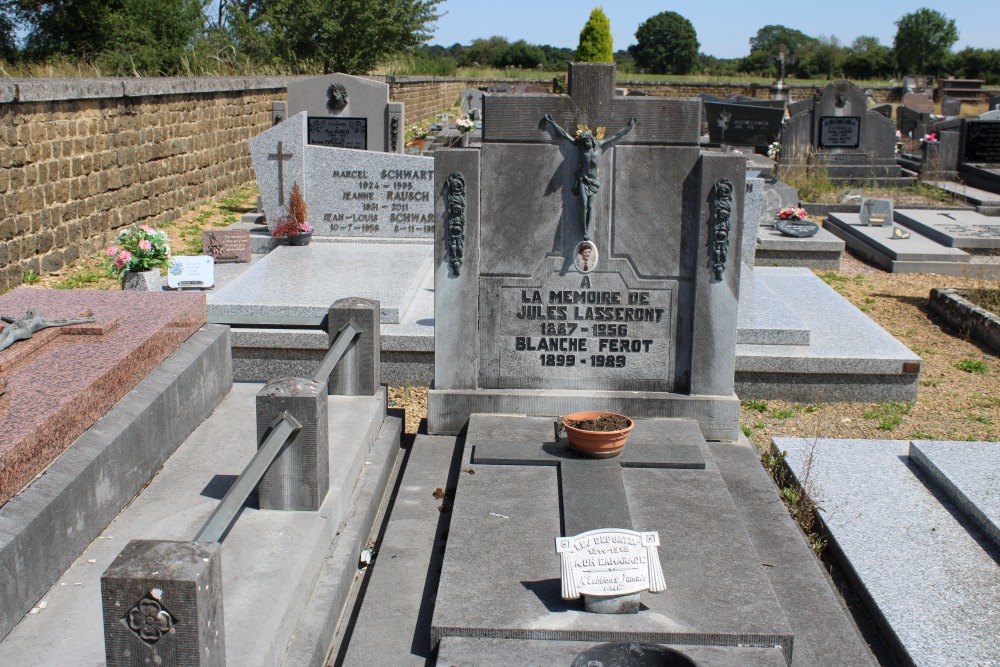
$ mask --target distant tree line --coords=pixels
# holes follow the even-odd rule
[[[578,49],[532,44],[499,36],[474,39],[467,45],[426,45],[440,0],[221,0],[214,6],[207,0],[0,0],[0,59],[9,62],[46,62],[60,58],[93,63],[105,74],[196,74],[206,72],[330,72],[365,73],[396,56],[404,55],[413,74],[452,75],[460,68],[512,68],[563,71],[572,60],[615,61],[622,73],[776,76],[778,53],[785,53],[785,75],[790,78],[890,79],[906,73],[985,79],[988,84],[1000,84],[1000,50],[969,48],[952,52],[959,35],[955,22],[936,10],[922,8],[900,17],[892,46],[882,45],[876,37],[861,35],[845,46],[834,36],[812,36],[782,25],[765,25],[750,39],[748,56],[726,60],[702,53],[694,27],[684,16],[672,11],[653,15],[637,28],[635,45],[612,52],[610,25],[604,12],[595,8],[582,30]]]

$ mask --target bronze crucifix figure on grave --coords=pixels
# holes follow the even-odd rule
[[[0,352],[18,341],[29,339],[35,333],[45,328],[90,323],[95,321],[94,317],[60,320],[49,320],[33,309],[29,309],[21,319],[15,319],[5,316],[0,316],[0,320],[9,323],[0,334]]]
[[[600,160],[604,149],[625,136],[637,123],[636,118],[630,119],[626,126],[616,132],[608,138],[604,139],[604,128],[598,128],[595,133],[585,126],[579,126],[575,138],[555,122],[551,114],[545,114],[544,119],[550,123],[558,136],[570,142],[578,148],[580,156],[573,192],[581,197],[582,207],[583,239],[589,241],[593,217],[593,201],[601,185],[599,174]]]

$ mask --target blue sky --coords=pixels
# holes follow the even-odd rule
[[[887,0],[776,0],[757,2],[726,0],[700,0],[682,5],[644,0],[627,0],[610,3],[584,3],[568,0],[446,0],[439,5],[439,13],[446,13],[437,22],[430,43],[449,46],[455,43],[468,44],[474,39],[500,35],[512,41],[523,39],[530,43],[576,48],[580,32],[594,7],[601,6],[610,19],[615,51],[635,43],[634,34],[639,25],[651,16],[664,11],[676,11],[693,23],[703,52],[721,58],[743,57],[749,53],[748,40],[762,27],[769,24],[780,24],[814,37],[834,35],[847,46],[859,35],[875,35],[885,46],[891,46],[896,31],[895,20],[922,7],[934,9],[955,20],[959,35],[956,51],[967,46],[994,49],[1000,48],[1000,11],[995,0],[951,0],[947,2],[932,1],[916,3]]]

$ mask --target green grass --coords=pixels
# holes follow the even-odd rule
[[[934,387],[938,386],[941,382],[939,378],[933,379],[921,379],[918,383],[922,386],[930,387]]]
[[[919,431],[914,431],[909,437],[910,439],[915,440],[933,440],[937,438],[929,434]]]
[[[29,268],[22,271],[22,282],[29,285],[36,284],[41,281],[41,276],[34,271],[35,270]]]
[[[988,370],[987,364],[981,359],[966,358],[954,364],[956,368],[972,374],[986,374]]]
[[[993,424],[994,420],[992,417],[981,415],[976,415],[970,414],[966,416],[967,420],[974,423],[978,423],[986,425],[990,425]]]
[[[749,438],[752,434],[754,430],[750,427],[745,425],[741,425],[741,429],[744,435]]]
[[[763,400],[747,400],[742,402],[742,405],[749,411],[763,413],[767,411],[767,401]]]
[[[85,288],[99,281],[107,276],[104,272],[92,270],[85,270],[67,277],[67,278],[53,285],[54,289],[78,289]]]
[[[890,431],[902,423],[903,417],[911,411],[913,403],[879,403],[875,408],[863,411],[862,416],[867,419],[874,419],[878,421],[877,428],[880,430]]]
[[[807,414],[812,414],[817,410],[826,407],[827,403],[817,403],[815,404],[811,404],[805,407],[804,412]]]
[[[790,408],[783,408],[779,409],[775,409],[770,412],[769,417],[776,419],[787,419],[793,417],[797,414],[795,410]]]

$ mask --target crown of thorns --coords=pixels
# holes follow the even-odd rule
[[[599,127],[591,134],[599,141],[603,140],[606,132],[606,127]],[[577,125],[576,138],[580,138],[584,133],[592,133],[589,127],[585,125]]]

